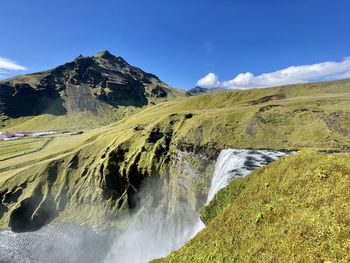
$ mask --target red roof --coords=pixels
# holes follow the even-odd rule
[[[11,133],[3,133],[2,136],[7,137],[15,137],[15,134]]]

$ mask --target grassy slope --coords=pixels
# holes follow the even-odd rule
[[[234,180],[228,187],[220,191],[209,205],[202,210],[202,217],[208,226],[178,251],[173,253],[165,259],[156,262],[327,262],[350,262],[350,213],[350,194],[348,190],[350,186],[350,154],[323,155],[312,152],[303,152],[297,155],[284,158],[254,172],[246,178]]]
[[[172,154],[179,150],[198,152],[206,152],[210,157],[215,157],[217,151],[225,147],[240,147],[290,149],[312,148],[322,150],[347,150],[350,146],[349,134],[350,114],[350,81],[339,81],[329,83],[302,85],[293,85],[288,87],[216,93],[161,103],[147,108],[129,117],[108,126],[88,131],[78,136],[61,136],[56,138],[40,151],[6,161],[0,162],[0,189],[6,208],[0,222],[0,227],[7,227],[11,213],[18,208],[20,203],[34,195],[42,200],[38,208],[48,200],[54,199],[59,210],[55,220],[82,222],[101,225],[106,212],[114,215],[127,207],[127,187],[113,199],[106,200],[101,197],[106,193],[106,185],[111,175],[126,179],[129,175],[146,176],[154,173],[161,174],[171,166]],[[250,103],[268,95],[284,94],[285,99],[256,103]],[[16,195],[16,199],[5,202],[6,196]],[[118,150],[122,150],[122,154],[115,157]],[[26,123],[20,128],[25,129]]]
[[[48,114],[44,114],[36,116],[32,116],[9,119],[5,121],[1,121],[1,115],[0,118],[0,127],[3,126],[0,130],[5,131],[35,131],[58,130],[64,130],[91,129],[101,127],[115,122],[124,118],[126,118],[134,114],[143,110],[146,106],[142,107],[126,106],[119,106],[114,108],[105,103],[101,103],[105,106],[100,108],[98,114],[94,114],[90,112],[76,112],[65,115],[61,115],[57,116]],[[168,91],[168,96],[166,100],[174,100],[176,98],[183,98],[187,96],[185,92],[179,89],[171,88],[163,83],[162,87]],[[155,104],[166,101],[164,98],[149,97],[149,104]],[[155,84],[149,86],[153,87]]]
[[[48,138],[37,138],[35,139],[29,138],[27,139],[11,141],[0,141],[0,161],[3,161],[9,158],[12,158],[25,155],[29,153],[36,152],[43,148],[51,140]]]
[[[283,149],[298,148],[338,149],[349,146],[349,139],[348,132],[350,116],[349,108],[350,100],[350,81],[325,83],[317,85],[295,85],[279,88],[217,93],[196,97],[180,102],[170,103],[146,110],[142,114],[148,117],[151,113],[163,112],[163,114],[180,111],[193,113],[194,117],[190,121],[186,121],[182,127],[177,140],[182,140],[191,143],[198,143],[204,145],[210,143],[216,143],[219,148],[228,147],[277,148]],[[249,106],[249,102],[269,95],[285,93],[286,99],[267,102]],[[331,116],[339,111],[339,116],[330,122]],[[262,110],[269,105],[275,106],[270,109]],[[251,127],[251,133],[247,132]]]
[[[187,121],[181,129],[180,138],[189,142],[210,143],[214,141],[220,145],[229,145],[239,147],[296,148],[313,146],[317,148],[329,148],[340,149],[337,140],[343,139],[340,143],[345,145],[349,142],[346,130],[350,122],[349,108],[350,100],[350,80],[316,84],[292,85],[280,88],[261,89],[242,91],[215,93],[162,103],[155,106],[149,107],[127,119],[127,123],[147,125],[160,117],[164,118],[173,113],[191,113],[195,116],[191,120]],[[40,129],[69,128],[64,117],[55,117],[47,115],[43,115],[17,125],[10,129],[22,129],[35,130],[38,126]],[[285,94],[287,99],[271,101],[249,106],[249,102],[272,94]],[[91,116],[76,116],[73,122],[82,122],[87,123]],[[335,125],[331,121],[327,124],[326,120],[330,118],[332,113],[340,112],[340,116],[336,116]],[[262,107],[272,105],[271,109],[259,112]],[[249,126],[251,130],[250,135],[247,131]]]
[[[104,110],[104,113],[100,115],[96,115],[87,112],[83,113],[76,113],[69,115],[64,115],[58,116],[47,114],[31,117],[22,117],[8,120],[4,123],[4,127],[0,129],[3,131],[38,131],[59,130],[70,131],[80,129],[91,129],[103,126],[115,121],[131,115],[136,112],[142,110],[137,108],[129,107],[125,107],[118,109],[114,109]]]

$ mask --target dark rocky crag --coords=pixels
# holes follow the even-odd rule
[[[203,88],[199,86],[197,86],[193,88],[189,90],[188,89],[188,94],[191,95],[199,95],[215,92],[229,91],[227,89],[223,88]]]

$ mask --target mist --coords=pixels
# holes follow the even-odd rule
[[[152,178],[144,183],[139,192],[138,197],[140,201],[139,210],[136,214],[130,216],[129,221],[131,221],[130,225],[116,237],[109,252],[106,257],[104,263],[126,262],[135,263],[149,262],[150,260],[167,256],[170,252],[178,249],[196,234],[195,227],[199,217],[198,211],[195,211],[187,200],[180,200],[171,196],[167,195],[168,190],[167,179],[162,179]]]
[[[22,233],[17,233],[7,230],[0,231],[0,263],[26,263],[30,262],[41,263],[51,262],[64,263],[90,263],[103,262],[104,258],[110,247],[110,243],[114,235],[109,235],[105,233],[101,234],[96,233],[89,228],[70,224],[54,224],[43,227],[39,231]]]

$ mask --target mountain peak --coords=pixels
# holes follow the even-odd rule
[[[116,56],[112,54],[107,50],[104,50],[99,52],[92,58],[99,59],[104,59],[110,61],[115,62],[121,65],[126,66],[129,64],[121,57],[120,56]]]
[[[95,55],[95,57],[108,59],[113,58],[115,58],[115,56],[111,54],[108,50],[104,50],[99,52]]]
[[[81,54],[74,59],[76,60],[81,59],[85,57]]]
[[[223,88],[204,88],[199,86],[195,86],[195,87],[187,91],[188,94],[193,95],[200,95],[202,94],[214,92],[227,91],[227,89]]]

